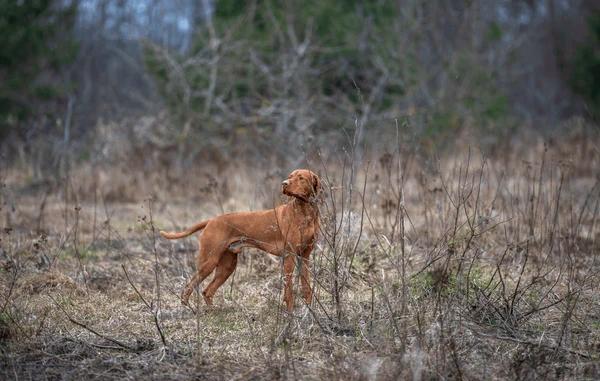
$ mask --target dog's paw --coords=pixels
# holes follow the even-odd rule
[[[189,296],[182,295],[181,298],[181,304],[185,306],[189,306]]]
[[[205,302],[208,307],[212,307],[213,305],[212,299],[211,297],[207,297],[207,296],[203,294],[203,298]]]

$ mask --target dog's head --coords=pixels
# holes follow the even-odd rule
[[[296,197],[305,201],[308,201],[317,196],[321,188],[320,178],[312,171],[305,169],[297,169],[290,173],[287,179],[282,182],[282,189],[283,193],[289,196]]]

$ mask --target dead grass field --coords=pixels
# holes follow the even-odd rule
[[[210,177],[210,168],[188,173],[180,183],[159,178],[163,172],[73,165],[69,179],[52,184],[31,184],[26,171],[8,167],[2,174],[2,228],[0,247],[0,379],[338,379],[342,380],[435,379],[596,379],[600,378],[600,156],[598,140],[578,138],[545,145],[541,140],[510,146],[500,154],[485,159],[478,150],[459,147],[453,154],[427,163],[407,150],[373,153],[360,166],[333,155],[307,164],[320,173],[326,185],[321,211],[323,223],[320,241],[313,254],[315,299],[312,306],[299,305],[292,315],[283,310],[280,259],[255,251],[243,252],[234,276],[218,291],[212,310],[195,300],[192,308],[182,307],[178,296],[191,271],[197,244],[194,238],[170,242],[159,238],[158,229],[179,227],[225,211],[265,208],[284,200],[276,193],[286,167],[273,172],[234,164]]]

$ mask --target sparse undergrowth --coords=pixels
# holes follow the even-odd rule
[[[597,379],[600,375],[599,211],[600,207],[599,160],[598,145],[547,147],[536,145],[488,159],[470,149],[427,168],[410,150],[391,151],[360,167],[351,159],[311,161],[307,164],[319,172],[325,183],[320,241],[313,254],[315,300],[311,306],[299,305],[292,315],[282,309],[280,260],[259,252],[244,252],[234,276],[217,292],[215,308],[181,306],[178,295],[191,270],[196,240],[165,242],[157,237],[155,227],[181,226],[223,211],[248,209],[271,204],[274,198],[256,196],[257,204],[237,195],[255,185],[234,170],[225,177],[237,179],[234,184],[210,183],[199,199],[175,202],[160,195],[139,203],[123,203],[77,194],[77,177],[68,180],[75,184],[44,196],[18,192],[20,184],[8,182],[1,192],[5,222],[0,249],[0,374],[3,379],[149,378],[154,379],[409,379],[465,378],[470,379]]]

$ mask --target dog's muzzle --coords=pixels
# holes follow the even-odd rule
[[[289,185],[289,180],[285,180],[282,182],[282,186],[287,187],[285,186]]]

